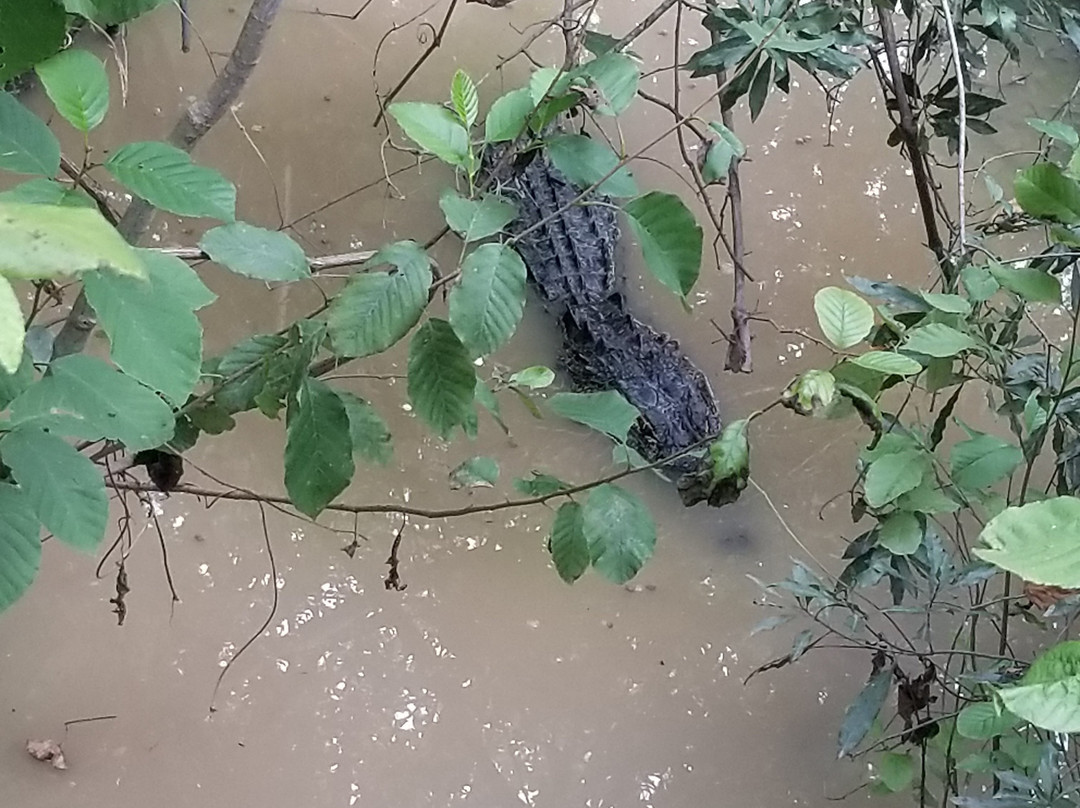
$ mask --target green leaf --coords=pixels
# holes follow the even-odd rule
[[[899,509],[927,514],[952,513],[959,509],[959,504],[938,487],[935,481],[925,482],[915,489],[902,495],[896,500],[896,504]]]
[[[1029,118],[1025,120],[1029,126],[1053,139],[1060,140],[1073,148],[1080,146],[1080,136],[1073,127],[1060,121],[1051,121],[1035,118]]]
[[[630,57],[620,53],[606,53],[578,68],[577,74],[588,77],[600,92],[606,103],[598,105],[597,112],[606,115],[620,115],[627,109],[635,98],[640,78],[640,71],[636,62]]]
[[[28,110],[11,94],[0,91],[0,169],[23,174],[32,174],[52,177],[59,171],[60,157],[60,145],[56,138],[42,120]]]
[[[838,758],[852,753],[872,727],[890,692],[893,673],[890,665],[872,674],[864,688],[846,710],[841,726],[838,739],[839,751]]]
[[[0,274],[0,369],[13,376],[22,364],[25,335],[22,312],[16,292],[7,279]]]
[[[116,180],[154,206],[179,215],[199,217],[212,217],[228,222],[235,221],[236,187],[216,170],[194,164],[187,153],[166,143],[154,141],[128,143],[113,153],[104,165]]]
[[[590,563],[590,552],[589,543],[584,532],[584,521],[581,504],[570,501],[560,506],[553,521],[549,543],[550,552],[558,574],[566,583],[571,584],[583,575]]]
[[[498,480],[499,472],[498,463],[492,458],[481,456],[477,456],[469,459],[460,464],[450,472],[451,489],[482,487],[493,487]]]
[[[290,281],[310,277],[309,263],[301,247],[285,233],[263,229],[243,222],[235,222],[211,229],[205,233],[199,243],[200,248],[209,255],[212,260],[239,274],[266,281]]]
[[[1080,641],[1068,641],[1059,643],[1042,653],[1032,664],[1018,686],[998,689],[998,694],[1005,707],[1021,718],[1040,728],[1053,732],[1071,733],[1080,731]]]
[[[693,215],[678,196],[654,191],[627,203],[623,208],[629,219],[632,229],[641,245],[647,267],[655,277],[672,291],[681,296],[688,294],[697,280],[701,266],[703,234]]]
[[[925,469],[925,463],[920,453],[911,449],[882,456],[871,463],[864,480],[864,490],[867,503],[871,508],[879,508],[891,502],[901,495],[916,488],[921,483]]]
[[[548,155],[555,167],[572,183],[582,189],[590,187],[605,177],[616,168],[620,160],[606,144],[582,135],[559,135],[546,141]],[[596,193],[617,197],[637,196],[637,185],[626,166],[621,166],[596,189]]]
[[[974,548],[974,553],[981,559],[1034,583],[1071,589],[1080,588],[1080,550],[1075,539],[1080,533],[1080,499],[1069,496],[1061,496],[1021,506],[1008,507],[986,524],[980,535],[982,546]]]
[[[29,505],[45,528],[60,540],[82,551],[93,551],[104,536],[108,515],[108,502],[102,475],[91,461],[59,437],[33,428],[17,428],[0,440],[0,457],[10,469]]]
[[[451,102],[460,121],[465,125],[466,129],[470,129],[476,121],[478,113],[478,96],[476,88],[470,77],[463,70],[459,69],[454,74],[451,85]]]
[[[174,424],[172,408],[152,391],[97,358],[81,355],[72,355],[58,359],[50,365],[49,373],[27,389],[11,403],[9,416],[12,424],[35,426],[63,436],[92,440],[107,439],[120,441],[130,452],[161,446],[173,436]]]
[[[825,287],[816,293],[814,299],[814,307],[820,328],[828,340],[839,349],[849,348],[859,343],[868,336],[874,325],[874,313],[872,307],[859,296],[849,291],[835,287]]]
[[[202,327],[193,309],[211,296],[192,269],[178,258],[148,250],[140,250],[148,274],[149,282],[99,272],[87,273],[84,278],[84,287],[88,300],[97,313],[100,324],[109,338],[112,359],[122,370],[176,403],[185,401],[199,379],[202,355]]]
[[[0,202],[0,274],[21,279],[54,278],[87,270],[104,269],[138,278],[146,277],[143,265],[135,251],[95,209]]]
[[[449,323],[437,318],[431,318],[424,323],[414,336],[409,347],[408,366],[408,394],[417,412],[440,436],[446,438],[455,426],[464,424],[473,412],[476,380],[474,368],[468,351],[460,341]]]
[[[1080,641],[1072,640],[1058,643],[1042,653],[1034,660],[1022,679],[1022,684],[1042,684],[1060,680],[1071,677],[1080,676]]]
[[[922,364],[908,356],[890,351],[870,351],[850,360],[855,364],[874,371],[889,375],[909,376],[919,374],[923,369]]]
[[[978,434],[973,438],[956,444],[952,449],[950,456],[950,474],[954,483],[962,488],[972,491],[980,490],[1009,477],[1015,469],[1023,460],[1023,454],[1020,448],[989,434]]]
[[[743,158],[746,151],[745,146],[733,132],[721,123],[712,121],[709,126],[719,135],[719,139],[710,143],[702,169],[702,178],[707,184],[721,181],[727,178],[730,168],[734,162]]]
[[[523,495],[533,497],[544,496],[568,489],[569,484],[551,475],[532,470],[530,478],[516,478],[513,483],[514,489]]]
[[[438,105],[421,102],[398,102],[390,105],[386,110],[397,122],[408,137],[416,143],[422,150],[433,154],[441,160],[453,166],[466,167],[472,162],[468,133],[454,113]]]
[[[0,482],[0,612],[9,607],[29,588],[39,570],[41,554],[40,527],[35,512],[21,491],[13,485]]]
[[[719,507],[736,501],[748,482],[750,470],[749,464],[748,419],[742,419],[730,423],[724,428],[719,438],[709,445],[709,462],[705,470],[680,478],[678,486],[684,505],[690,506],[706,500],[711,507]]]
[[[4,192],[0,192],[0,202],[6,202],[30,204],[55,205],[70,207],[96,208],[94,201],[83,190],[76,188],[69,188],[54,180],[38,177],[23,182]]]
[[[451,290],[449,298],[449,320],[458,336],[474,355],[481,356],[488,355],[502,346],[511,338],[524,313],[527,275],[525,265],[515,250],[503,244],[492,243],[482,245],[469,254],[462,265],[460,283]]]
[[[935,309],[948,313],[960,314],[965,316],[971,313],[972,309],[971,303],[960,295],[930,292],[920,292],[920,296]]]
[[[771,59],[767,58],[762,60],[761,66],[755,74],[749,89],[748,98],[751,120],[754,123],[762,110],[767,97],[772,75],[773,63]]]
[[[555,381],[555,374],[551,369],[544,366],[531,366],[515,373],[511,375],[508,384],[523,387],[527,387],[531,389],[541,389],[549,386]]]
[[[608,435],[619,441],[625,441],[630,428],[640,416],[640,411],[626,400],[621,394],[615,391],[604,391],[592,393],[556,393],[547,402],[550,409],[558,415]]]
[[[392,436],[385,422],[370,403],[349,392],[335,389],[334,391],[342,401],[348,417],[352,449],[355,454],[368,462],[380,465],[386,465],[392,457],[393,449]]]
[[[63,46],[66,34],[66,17],[63,7],[52,0],[0,0],[0,85],[30,69],[33,65],[59,51]],[[0,156],[5,152],[4,145],[0,141]],[[0,119],[0,133],[4,132],[6,128]]]
[[[1008,267],[998,264],[991,264],[989,268],[992,275],[1001,287],[1013,292],[1028,302],[1044,302],[1057,304],[1061,302],[1061,285],[1056,277],[1044,271],[1028,267]]]
[[[974,740],[987,740],[1005,734],[1019,723],[1017,717],[1006,710],[1002,710],[995,702],[982,701],[968,704],[960,711],[956,721],[956,731],[962,737]]]
[[[72,48],[61,52],[35,66],[36,72],[59,113],[73,126],[80,131],[86,133],[98,126],[104,120],[109,104],[109,83],[104,64],[97,57],[85,50]]]
[[[910,555],[917,551],[922,542],[923,529],[918,517],[913,513],[902,511],[896,511],[884,519],[879,525],[878,544],[888,550],[895,555]]]
[[[485,139],[488,144],[492,143],[515,140],[524,130],[535,106],[528,88],[520,88],[503,95],[492,104],[485,121]]]
[[[592,490],[582,510],[581,529],[587,541],[592,565],[602,576],[615,583],[622,584],[632,579],[653,553],[656,540],[656,528],[649,511],[635,495],[613,484],[603,484]]]
[[[309,376],[303,380],[294,398],[290,399],[287,420],[287,438],[284,456],[286,490],[290,499],[299,511],[314,518],[348,486],[355,469],[351,449],[350,422],[344,402],[330,386]]]
[[[915,772],[915,766],[912,757],[908,754],[893,752],[883,752],[878,768],[878,777],[888,790],[895,793],[905,790],[912,782]]]
[[[393,273],[364,271],[351,276],[341,293],[332,301],[327,313],[327,320],[331,341],[338,356],[363,357],[384,351],[407,334],[418,321],[428,303],[428,289],[432,281],[431,262],[427,254],[411,240],[388,245],[379,250],[365,266],[369,267],[390,263],[398,269]]]
[[[1080,184],[1071,178],[1064,175],[1056,165],[1049,163],[1040,163],[1018,172],[1014,184],[1014,192],[1017,202],[1024,211],[1034,217],[1059,221],[1065,224],[1075,224],[1080,222]]]
[[[942,358],[955,356],[964,351],[977,347],[976,341],[966,334],[941,323],[930,323],[930,324],[911,329],[907,333],[902,349],[928,356]]]
[[[824,414],[837,398],[836,380],[832,373],[818,369],[811,369],[796,377],[781,394],[782,405],[801,415],[807,416]]]
[[[214,395],[214,401],[230,414],[249,410],[256,406],[256,400],[267,386],[275,387],[281,366],[290,364],[282,354],[288,342],[287,337],[276,335],[256,335],[239,343],[223,356],[207,363],[206,372],[215,384],[221,385]]]
[[[0,367],[0,410],[5,409],[11,401],[15,399],[33,383],[35,378],[33,360],[29,351],[24,350],[23,356],[18,368],[14,373],[8,373]]]
[[[70,13],[78,14],[102,26],[114,25],[137,17],[169,1],[170,0],[63,0],[65,6]]]
[[[478,200],[467,199],[451,188],[445,188],[440,197],[439,204],[449,226],[467,242],[483,239],[500,232],[517,217],[517,208],[513,202],[493,194],[485,194]]]

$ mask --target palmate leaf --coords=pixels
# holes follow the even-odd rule
[[[45,528],[62,541],[82,551],[93,551],[104,535],[108,514],[108,504],[103,477],[93,462],[59,437],[34,428],[16,428],[0,440],[0,459],[9,467],[27,502]]]
[[[1034,583],[1071,589],[1080,587],[1080,547],[1075,540],[1080,531],[1080,499],[1070,496],[1061,496],[1021,506],[1007,508],[988,522],[980,534],[981,546],[973,549],[976,556]]]
[[[8,280],[0,274],[0,369],[9,374],[16,374],[22,362],[25,334],[22,311],[15,291]]]
[[[59,51],[63,45],[66,34],[66,17],[63,7],[53,0],[0,0],[0,85],[28,70],[36,63]],[[6,150],[0,144],[0,155]],[[0,121],[0,133],[5,128]]]
[[[464,425],[472,414],[476,383],[475,371],[469,354],[449,323],[437,318],[431,318],[421,326],[411,341],[408,359],[408,394],[417,412],[441,437],[447,437],[455,426]]]
[[[617,155],[606,144],[582,135],[559,135],[546,141],[548,155],[556,168],[571,182],[584,189],[600,181],[616,168],[619,162]],[[637,185],[626,166],[621,166],[597,188],[597,193],[617,197],[635,196],[638,192]]]
[[[39,570],[41,554],[40,527],[36,514],[21,490],[9,484],[0,483],[0,611],[4,610],[14,602],[29,588]]]
[[[104,119],[109,103],[109,83],[104,64],[90,52],[80,49],[67,49],[36,65],[35,70],[57,110],[70,124],[80,131],[86,133],[98,126]]]
[[[290,281],[310,277],[309,263],[301,247],[285,233],[263,229],[243,222],[235,222],[208,230],[199,242],[200,248],[208,254],[212,260],[239,274],[265,281]]]
[[[582,576],[590,564],[590,555],[589,544],[584,532],[582,506],[576,502],[567,502],[560,506],[553,522],[549,539],[549,550],[559,576],[567,583],[572,583]]]
[[[612,582],[622,584],[633,578],[653,553],[656,541],[656,528],[650,513],[636,496],[616,485],[604,484],[592,490],[583,508],[581,529],[587,541],[591,562],[596,571]]]
[[[814,309],[822,332],[833,345],[840,349],[850,348],[868,336],[874,325],[874,313],[869,304],[856,294],[836,287],[825,287],[816,293],[814,299]]]
[[[236,187],[216,170],[194,164],[187,153],[166,143],[154,141],[129,143],[113,153],[104,165],[117,181],[154,206],[179,215],[216,218],[228,222],[235,221]]]
[[[349,485],[355,469],[350,434],[350,421],[345,405],[337,392],[319,380],[309,377],[304,379],[289,404],[287,438],[284,457],[286,489],[293,504],[303,513],[314,518]]]
[[[693,215],[678,196],[654,191],[627,203],[623,208],[641,245],[647,267],[656,278],[673,292],[684,297],[691,291],[699,275],[702,257],[703,232]]]
[[[483,356],[494,352],[510,339],[523,316],[525,304],[527,271],[521,257],[509,246],[493,243],[482,245],[469,254],[461,268],[461,282],[452,289],[449,298],[449,321],[461,340],[474,355]]]

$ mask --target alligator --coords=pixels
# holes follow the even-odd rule
[[[630,433],[628,443],[650,463],[684,452],[720,431],[718,407],[705,375],[682,352],[677,342],[640,321],[629,310],[616,273],[616,249],[619,233],[615,207],[600,194],[592,194],[577,204],[571,204],[582,190],[563,176],[541,151],[531,151],[500,170],[501,155],[491,154],[485,162],[496,167],[497,190],[517,203],[518,217],[507,230],[519,238],[515,245],[528,269],[531,281],[561,325],[564,339],[562,362],[575,388],[582,391],[617,390],[642,413]],[[667,471],[683,476],[698,470],[699,459],[688,453],[663,466]]]

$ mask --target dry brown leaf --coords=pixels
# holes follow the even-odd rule
[[[53,740],[49,739],[44,741],[30,740],[27,741],[26,746],[28,753],[36,759],[40,761],[49,761],[55,769],[63,770],[68,768],[61,746]]]
[[[1075,589],[1065,589],[1055,586],[1042,585],[1024,581],[1023,594],[1040,612],[1044,612],[1059,601],[1080,591]]]

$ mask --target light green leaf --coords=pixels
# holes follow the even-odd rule
[[[440,197],[439,203],[448,225],[466,241],[473,241],[486,238],[499,232],[517,217],[517,206],[508,199],[492,194],[484,194],[480,200],[471,200],[462,196],[452,188],[445,188]]]
[[[886,666],[882,669],[874,672],[856,698],[847,708],[840,729],[838,743],[840,757],[851,754],[871,729],[891,690],[893,675],[892,666]]]
[[[532,497],[545,496],[570,488],[569,484],[551,475],[533,470],[529,478],[516,478],[513,483],[515,490],[524,495]]]
[[[912,450],[907,450],[885,455],[872,462],[864,479],[864,490],[867,503],[871,508],[879,508],[891,502],[901,495],[916,488],[921,483],[925,470],[925,462],[920,453]]]
[[[639,499],[628,491],[612,484],[603,484],[592,490],[582,510],[581,529],[587,541],[592,565],[602,576],[615,583],[622,584],[633,578],[653,553],[656,541],[656,528],[649,511]]]
[[[967,264],[961,271],[961,282],[970,299],[975,302],[983,302],[990,299],[997,292],[1000,286],[986,265]]]
[[[49,373],[27,389],[11,403],[9,416],[12,424],[35,426],[63,436],[92,440],[106,438],[119,441],[131,452],[163,445],[173,436],[174,424],[172,408],[152,391],[97,358],[81,355],[72,355],[58,359],[50,365]]]
[[[481,356],[494,352],[510,339],[522,317],[525,305],[527,271],[518,253],[504,244],[491,243],[482,245],[469,254],[462,265],[460,283],[451,290],[449,298],[449,320],[458,336],[474,355]]]
[[[22,312],[16,292],[7,279],[0,274],[0,369],[13,376],[17,372],[22,362],[25,333]]]
[[[9,93],[0,91],[0,169],[17,173],[40,175],[51,178],[58,172],[60,161],[60,147],[59,142],[43,121],[31,112]]]
[[[1025,120],[1029,126],[1053,139],[1060,140],[1073,148],[1080,146],[1080,136],[1072,126],[1060,121],[1051,121],[1035,118],[1029,118]]]
[[[898,511],[891,514],[880,523],[878,535],[878,544],[896,555],[910,555],[916,551],[922,543],[923,529],[918,517],[913,513],[902,511]]]
[[[212,217],[228,222],[235,221],[236,187],[216,170],[194,164],[187,153],[166,143],[154,141],[128,143],[113,153],[104,165],[116,180],[154,206],[179,215],[199,217]]]
[[[135,18],[169,1],[170,0],[62,0],[69,13],[78,14],[102,26],[113,25]]]
[[[451,85],[451,102],[460,121],[465,125],[466,129],[470,129],[475,122],[478,114],[478,97],[476,88],[470,77],[463,70],[459,69],[454,74]]]
[[[333,389],[319,380],[308,377],[302,381],[294,398],[290,399],[287,421],[287,438],[284,456],[286,490],[290,499],[299,511],[314,518],[348,486],[355,469],[351,450],[350,421],[343,401]]]
[[[473,411],[476,381],[475,372],[469,353],[447,321],[432,317],[424,323],[414,336],[409,347],[408,366],[408,394],[417,412],[440,436],[446,438],[455,426],[464,424]]]
[[[581,424],[608,435],[619,441],[625,441],[630,428],[640,416],[640,411],[626,400],[621,394],[615,391],[603,391],[592,393],[557,393],[547,401],[549,408],[558,415]]]
[[[531,389],[541,389],[549,386],[555,381],[555,374],[551,369],[544,366],[531,366],[515,373],[510,376],[509,383],[516,386],[527,387]]]
[[[619,163],[619,158],[606,144],[582,135],[559,135],[546,141],[548,155],[554,165],[569,181],[582,189],[590,187],[612,172]],[[636,183],[626,166],[621,166],[596,189],[597,193],[617,197],[636,196],[638,192]]]
[[[597,112],[606,115],[618,115],[624,112],[635,98],[640,77],[640,71],[636,62],[624,54],[611,52],[602,55],[578,68],[577,73],[588,77],[600,92],[606,103],[598,105]]]
[[[688,294],[697,280],[701,266],[703,234],[693,215],[678,196],[654,191],[625,204],[623,209],[642,248],[647,268],[663,284],[680,296]]]
[[[1080,641],[1066,641],[1056,645],[1041,654],[1033,663],[1018,686],[998,689],[998,694],[1005,707],[1018,716],[1036,726],[1052,732],[1071,733],[1080,731]]]
[[[942,323],[932,323],[912,329],[907,332],[905,343],[901,346],[905,350],[929,356],[941,358],[954,356],[964,351],[977,347],[976,341],[966,334]]]
[[[910,357],[891,351],[870,351],[850,360],[856,365],[885,374],[906,376],[919,374],[923,369],[922,364]]]
[[[100,324],[109,338],[112,359],[122,370],[178,404],[186,400],[199,378],[202,355],[202,327],[193,310],[212,297],[190,267],[178,258],[148,250],[139,250],[148,274],[149,282],[99,272],[87,273],[84,278],[84,287],[88,300],[97,313]]]
[[[60,52],[35,66],[35,70],[57,110],[70,124],[80,131],[86,133],[98,126],[105,117],[109,103],[109,82],[104,65],[98,58],[86,50],[72,48]]]
[[[1016,294],[1028,302],[1043,302],[1056,304],[1061,302],[1061,285],[1057,278],[1044,271],[1028,267],[1007,267],[993,262],[989,267],[991,273],[1000,286]]]
[[[485,139],[488,144],[492,143],[515,140],[524,130],[528,120],[534,109],[534,103],[528,88],[519,88],[503,95],[493,103],[485,121]]]
[[[335,353],[340,356],[363,357],[384,351],[407,334],[418,321],[427,305],[429,287],[432,281],[430,257],[411,240],[386,245],[364,266],[369,267],[389,263],[398,269],[394,273],[366,271],[354,274],[331,304],[327,313],[328,328]]]
[[[849,348],[859,343],[868,336],[874,326],[874,313],[872,307],[859,296],[849,291],[835,287],[825,287],[816,293],[814,299],[814,307],[820,328],[828,340],[839,349]]]
[[[1065,224],[1075,224],[1080,222],[1080,184],[1075,180],[1062,174],[1061,170],[1055,165],[1050,163],[1040,163],[1018,172],[1014,184],[1014,192],[1017,202],[1024,211],[1034,217],[1059,221]]]
[[[0,457],[10,469],[28,503],[41,523],[58,539],[80,550],[93,551],[104,536],[108,515],[108,503],[102,475],[92,462],[59,437],[34,428],[17,428],[0,440]]]
[[[691,506],[705,500],[711,507],[719,507],[736,501],[748,483],[750,468],[748,432],[749,420],[741,419],[730,423],[725,426],[719,438],[710,444],[708,452],[709,463],[706,469],[679,479],[678,490],[685,506]]]
[[[801,374],[791,382],[781,395],[783,405],[801,415],[807,416],[824,414],[837,398],[836,380],[831,372],[818,369],[811,369]]]
[[[974,548],[974,553],[980,558],[1034,583],[1071,589],[1080,587],[1080,547],[1075,539],[1080,533],[1080,499],[1070,496],[1061,496],[1019,506],[1008,507],[989,522],[979,535],[983,546]]]
[[[30,204],[55,205],[71,207],[96,208],[95,203],[85,192],[77,188],[70,188],[54,180],[38,177],[21,183],[6,191],[0,192],[0,202],[6,202]]]
[[[366,461],[380,465],[386,465],[392,457],[393,449],[392,436],[385,422],[370,403],[349,392],[335,389],[345,408],[349,421],[351,444],[354,453]]]
[[[710,127],[719,135],[719,139],[712,142],[709,146],[702,169],[702,178],[707,183],[715,183],[726,179],[733,162],[742,159],[745,155],[745,146],[735,134],[720,122],[711,122]]]
[[[545,97],[551,98],[560,95],[566,91],[573,77],[556,67],[543,67],[534,71],[530,78],[529,89],[531,100],[534,106],[541,104]]]
[[[492,458],[481,456],[469,458],[450,472],[451,488],[455,489],[481,487],[493,487],[498,480],[499,472],[498,463]]]
[[[878,766],[878,773],[881,783],[890,791],[895,793],[905,790],[912,782],[915,772],[915,766],[912,757],[908,754],[887,751],[883,753]]]
[[[29,588],[39,570],[41,554],[40,526],[34,511],[20,489],[6,483],[0,483],[0,612],[9,607]]]
[[[956,726],[957,733],[962,737],[974,740],[987,740],[1005,734],[1019,723],[1017,717],[1006,710],[1001,710],[996,703],[987,701],[969,703],[963,708],[957,717]]]
[[[52,0],[1,0],[0,5],[0,86],[32,68],[34,64],[59,51],[63,46],[66,34],[66,16],[62,7]],[[4,125],[0,121],[0,132],[4,131]],[[0,154],[5,149],[0,144]]]
[[[1023,454],[1020,448],[989,434],[979,434],[970,439],[956,444],[950,453],[950,474],[954,483],[964,489],[974,491],[983,489],[1010,476],[1015,469],[1023,460]]]
[[[927,514],[952,513],[959,509],[959,504],[938,487],[935,481],[931,480],[925,482],[915,489],[902,495],[896,500],[896,504],[899,509]]]
[[[576,502],[570,501],[560,506],[553,521],[549,543],[549,549],[558,574],[568,584],[573,583],[586,571],[590,563],[590,553],[589,544],[584,532],[584,524],[582,506]]]
[[[310,277],[309,263],[301,247],[285,233],[263,229],[243,222],[235,222],[211,229],[205,233],[199,243],[200,248],[208,254],[212,260],[239,274],[267,281],[290,281]]]
[[[18,368],[15,373],[8,373],[0,367],[0,410],[5,409],[7,405],[29,387],[35,381],[33,358],[28,350],[24,350],[23,356]]]
[[[143,265],[135,251],[101,215],[96,209],[0,202],[0,274],[21,279],[54,278],[89,270],[104,269],[138,278],[146,277]]]
[[[936,309],[944,312],[965,315],[971,314],[972,308],[971,303],[960,295],[931,292],[920,292],[921,297],[931,306]]]
[[[390,105],[386,110],[397,122],[408,137],[416,143],[422,150],[433,154],[441,160],[453,166],[467,167],[472,161],[468,134],[454,113],[438,105],[421,102],[398,102]]]

